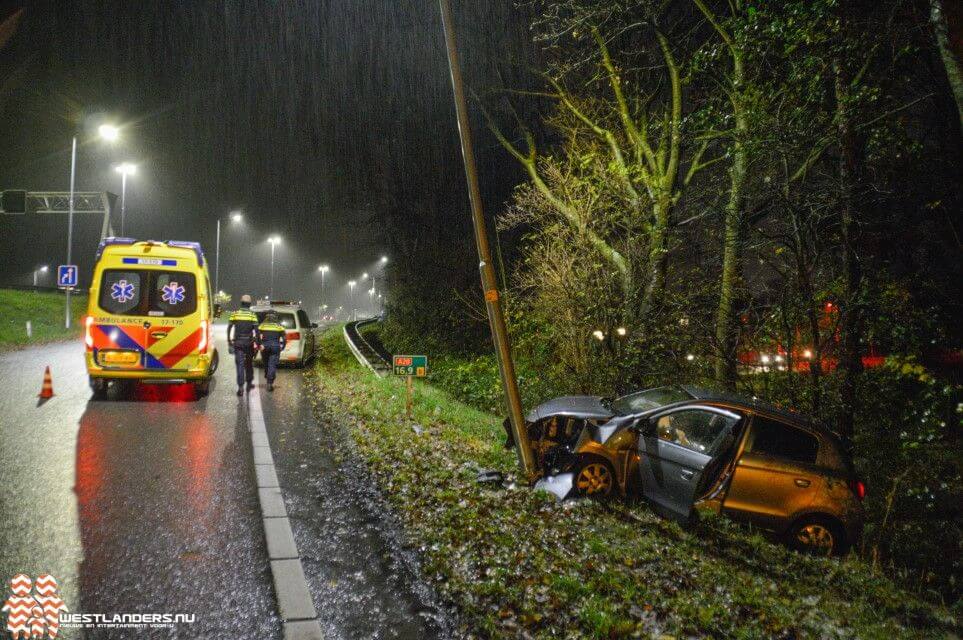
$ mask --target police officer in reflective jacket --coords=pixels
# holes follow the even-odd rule
[[[273,311],[268,311],[265,317],[265,321],[260,324],[258,328],[259,333],[268,391],[273,391],[279,357],[286,344],[285,328],[277,323],[277,314]]]
[[[227,335],[228,344],[235,357],[238,390],[236,395],[243,396],[245,382],[248,390],[254,388],[253,358],[259,341],[258,328],[258,317],[251,311],[252,297],[246,294],[241,297],[241,308],[230,314]]]

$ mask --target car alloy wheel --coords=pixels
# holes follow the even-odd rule
[[[795,536],[795,541],[800,548],[816,555],[832,555],[835,547],[835,536],[832,530],[824,524],[817,522],[811,522],[805,524],[797,529]]]
[[[580,468],[575,479],[575,486],[581,495],[601,498],[609,496],[613,492],[614,482],[614,475],[610,465],[600,460],[592,459],[584,463]]]

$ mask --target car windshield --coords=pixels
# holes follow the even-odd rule
[[[623,396],[613,401],[610,406],[613,411],[619,414],[626,415],[639,413],[677,402],[690,400],[693,396],[679,387],[667,386],[646,390]]]

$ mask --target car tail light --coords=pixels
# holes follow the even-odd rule
[[[206,349],[208,342],[208,322],[205,320],[201,320],[200,327],[201,335],[199,339],[198,350],[203,353]]]
[[[301,336],[300,332],[298,331],[290,331],[286,332],[286,339],[289,340],[300,340]]]
[[[859,500],[864,500],[866,493],[866,489],[865,485],[862,481],[858,480],[850,480],[849,485],[854,494]]]
[[[93,344],[92,327],[94,319],[92,316],[87,316],[85,320],[85,344],[87,348],[91,349],[93,348]]]

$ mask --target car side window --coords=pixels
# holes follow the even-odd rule
[[[776,420],[757,415],[753,419],[753,438],[750,452],[802,463],[815,464],[819,449],[819,442],[818,438],[806,431]]]
[[[298,310],[297,313],[299,322],[302,328],[310,328],[310,321],[305,311],[303,310]]]
[[[717,448],[737,421],[734,417],[703,409],[691,409],[673,412],[659,417],[656,422],[656,435],[662,440],[682,446],[694,451],[708,455],[714,455]]]

